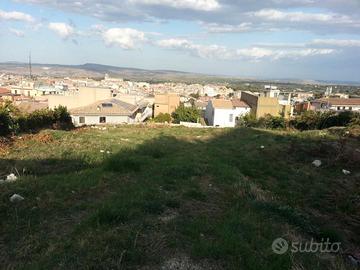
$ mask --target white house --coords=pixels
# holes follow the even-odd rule
[[[242,101],[236,99],[232,100],[215,99],[209,101],[205,113],[205,118],[209,126],[224,127],[235,127],[238,118],[250,112],[250,108],[247,104]]]
[[[147,106],[142,109],[139,106],[131,104],[115,99],[107,99],[109,100],[98,101],[90,105],[82,107],[71,109],[70,112],[74,126],[108,124],[134,123],[142,120],[144,112],[147,114]]]
[[[312,108],[313,110],[320,111],[325,111],[329,110],[334,111],[360,111],[360,98],[321,98],[323,99],[318,99],[311,102]]]

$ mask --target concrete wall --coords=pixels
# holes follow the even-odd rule
[[[241,117],[251,112],[251,109],[249,108],[238,107],[234,109],[235,118],[236,117]]]
[[[214,113],[215,111],[214,115],[213,126],[226,127],[235,127],[236,124],[235,117],[236,119],[235,112],[233,109],[219,109],[215,108]],[[232,117],[229,116],[233,115],[232,116]]]
[[[249,105],[251,109],[251,113],[255,115],[256,115],[257,108],[258,104],[258,96],[252,94],[247,92],[242,92],[241,96],[241,100],[245,102]]]
[[[282,111],[282,107],[279,103],[277,98],[263,97],[259,97],[258,100],[257,108],[256,113],[256,117],[259,118],[269,114],[273,116],[279,116]]]
[[[65,106],[69,109],[86,106],[91,104],[97,101],[104,100],[112,98],[111,89],[103,88],[80,87],[78,92],[73,95],[66,96],[60,95],[49,95],[48,100],[49,108],[52,109],[60,105]]]
[[[176,94],[162,94],[160,95],[155,95],[154,110],[154,117],[158,116],[161,113],[165,114],[168,113],[168,114],[172,114],[180,104],[180,97]]]
[[[94,116],[72,115],[72,121],[75,126],[90,125],[99,125],[103,123],[100,123],[100,116]],[[130,123],[134,123],[134,119],[131,118],[127,116],[105,116],[106,118],[106,123],[104,123],[105,125],[108,124],[117,124]],[[85,117],[85,123],[81,124],[79,121],[79,117]]]

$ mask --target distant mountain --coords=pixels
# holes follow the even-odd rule
[[[70,65],[48,64],[42,64],[34,63],[32,66],[32,74],[40,76],[45,76],[64,77],[68,76],[75,77],[103,77],[105,73],[115,77],[119,77],[130,80],[161,81],[199,81],[207,80],[216,78],[210,75],[198,74],[186,72],[170,70],[148,70],[135,68],[121,67],[91,63],[87,63],[82,65]],[[5,72],[14,74],[25,75],[29,75],[29,67],[28,63],[7,62],[5,63],[0,63],[0,72]]]
[[[170,70],[150,70],[126,67],[120,67],[108,65],[104,65],[93,63],[88,63],[80,65],[41,64],[37,63],[32,64],[32,71],[33,75],[41,76],[64,77],[80,77],[103,78],[104,74],[108,74],[113,77],[122,78],[129,80],[155,82],[173,82],[196,83],[230,83],[259,82],[267,83],[290,84],[294,84],[305,85],[303,84],[344,85],[359,86],[360,82],[327,81],[315,80],[287,79],[271,79],[241,78],[237,77],[209,75],[205,74]],[[28,63],[12,62],[6,62],[4,63],[0,63],[0,73],[9,73],[23,75],[29,75],[29,67]]]

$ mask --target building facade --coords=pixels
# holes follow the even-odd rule
[[[245,115],[250,112],[250,107],[245,103],[239,100],[233,100],[215,99],[209,101],[205,111],[205,119],[208,125],[216,127],[235,127],[237,122],[238,118]]]
[[[160,113],[167,114],[172,114],[180,104],[180,97],[176,94],[157,94],[159,95],[155,95],[154,108],[154,117],[158,116]]]

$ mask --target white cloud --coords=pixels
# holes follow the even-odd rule
[[[60,22],[52,22],[48,24],[48,28],[56,33],[63,39],[67,39],[72,36],[76,34],[74,27],[68,24]]]
[[[254,31],[253,24],[250,22],[243,22],[243,23],[235,25],[226,24],[208,23],[210,24],[202,23],[202,25],[208,32],[213,33],[238,33]]]
[[[142,43],[146,40],[144,32],[139,31],[135,29],[127,28],[110,28],[102,33],[102,36],[104,40],[105,44],[109,46],[114,45],[118,46],[124,49],[134,49],[139,46],[138,45]]]
[[[198,57],[212,59],[231,60],[242,59],[252,61],[259,61],[264,59],[277,60],[285,58],[295,59],[312,56],[321,55],[326,55],[336,53],[337,50],[325,48],[273,48],[251,47],[250,48],[230,49],[224,46],[214,45],[204,45],[196,44],[186,39],[168,39],[164,40],[159,40],[156,44],[163,48],[179,50],[187,52]]]
[[[334,24],[344,24],[353,23],[350,17],[344,15],[329,13],[308,13],[300,11],[283,11],[272,9],[263,9],[258,11],[249,13],[249,15],[257,17],[263,19],[271,21],[294,22],[318,22]]]
[[[166,6],[179,9],[190,9],[204,11],[211,11],[216,10],[220,8],[220,3],[216,0],[130,0],[130,2],[136,4],[153,5]]]
[[[21,21],[31,23],[35,21],[35,19],[30,15],[22,12],[14,11],[7,12],[2,10],[0,10],[0,19],[5,20]]]
[[[13,34],[18,37],[24,37],[24,35],[25,35],[23,31],[17,29],[11,28],[8,30]]]
[[[89,16],[93,16],[101,20],[117,22],[132,21],[148,21],[157,22],[165,20],[201,21],[210,24],[209,32],[223,32],[227,33],[236,32],[240,33],[257,31],[307,31],[320,34],[347,33],[358,34],[360,29],[360,0],[268,0],[264,1],[254,0],[120,0],[104,0],[100,1],[96,0],[14,0],[15,1],[47,6],[67,12],[77,13]]]
[[[349,40],[331,39],[315,39],[315,40],[310,43],[310,44],[324,46],[344,47],[360,47],[360,40]]]

